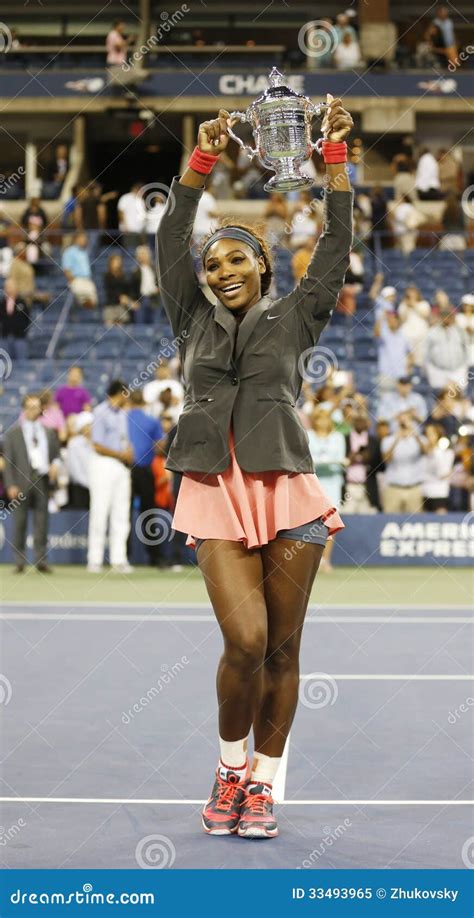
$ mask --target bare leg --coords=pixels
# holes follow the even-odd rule
[[[229,741],[239,740],[247,736],[251,728],[255,707],[260,693],[262,676],[262,665],[267,644],[267,614],[263,584],[263,571],[260,550],[249,551],[239,542],[208,539],[199,546],[197,557],[199,566],[203,574],[210,599],[224,639],[224,652],[219,664],[217,676],[217,693],[219,705],[219,732],[222,739]]]
[[[264,574],[264,587],[268,619],[268,643],[262,670],[262,692],[254,720],[255,750],[272,757],[281,757],[293,719],[298,699],[299,677],[299,653],[302,629],[312,587],[323,552],[323,546],[305,542],[299,549],[295,540],[275,539],[261,549]]]

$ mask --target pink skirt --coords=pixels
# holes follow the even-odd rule
[[[243,542],[246,548],[251,549],[259,547],[276,538],[278,531],[293,528],[320,518],[328,527],[330,536],[345,527],[336,508],[330,503],[315,474],[274,471],[253,473],[243,471],[239,466],[235,456],[233,434],[231,430],[229,441],[231,463],[224,472],[216,474],[184,473],[179,492],[172,524],[174,529],[189,534],[186,544],[194,548],[196,539],[219,539]]]

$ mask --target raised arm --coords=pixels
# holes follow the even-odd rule
[[[349,257],[352,244],[352,218],[353,196],[345,162],[330,164],[326,164],[323,231],[316,246],[306,273],[297,286],[284,300],[289,308],[294,307],[300,311],[315,343],[329,320],[337,301],[338,294],[343,284],[345,273],[349,264]],[[322,125],[324,138],[332,143],[341,143],[351,130],[353,123],[351,116],[342,106],[341,100],[328,95],[328,109]]]
[[[157,231],[157,265],[158,283],[164,307],[174,333],[178,335],[186,328],[195,313],[198,301],[207,302],[201,291],[196,276],[190,246],[196,213],[200,198],[205,186],[206,175],[188,166],[181,177],[173,180],[166,208]],[[203,154],[219,155],[226,147],[230,138],[226,132],[226,122],[229,116],[224,110],[220,110],[218,119],[201,123],[198,132],[197,146]]]

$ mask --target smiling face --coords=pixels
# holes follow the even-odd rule
[[[206,280],[211,290],[225,307],[233,311],[248,309],[261,298],[261,279],[266,270],[264,256],[258,256],[249,245],[231,238],[224,238],[216,241],[208,250],[205,261]]]

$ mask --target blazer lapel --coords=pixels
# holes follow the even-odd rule
[[[273,302],[270,297],[265,296],[250,308],[241,322],[238,330],[235,354],[236,358],[239,358],[256,325],[263,313],[269,309]]]

